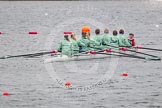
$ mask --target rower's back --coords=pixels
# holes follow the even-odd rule
[[[109,34],[109,30],[106,28],[104,31],[102,42],[102,46],[106,48],[110,47],[108,45],[110,44],[111,36],[113,36]]]
[[[103,37],[104,36],[100,34],[100,29],[96,29],[95,32],[95,34],[97,35],[93,36],[93,39],[101,45],[102,45]]]
[[[76,54],[79,53],[79,47],[77,42],[77,38],[75,34],[73,32],[71,35],[71,41],[70,39],[71,44],[72,54]]]
[[[112,46],[119,47],[119,40],[117,34],[118,36],[118,32],[115,30],[114,29],[113,34],[110,39],[110,45]]]
[[[120,47],[125,46],[125,41],[127,38],[124,34],[124,30],[122,29],[120,29],[119,32],[118,36],[117,36],[119,40],[119,46],[122,46]]]
[[[65,39],[63,40],[59,43],[59,45],[57,49],[59,52],[60,50],[63,55],[68,55],[69,57],[72,53],[71,46],[71,42]]]
[[[86,33],[82,33],[82,37],[79,39],[77,43],[78,43],[79,49],[79,50],[86,51],[90,49],[88,48],[90,44],[90,42],[88,38],[87,40]]]

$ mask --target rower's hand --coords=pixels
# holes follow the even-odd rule
[[[58,51],[57,50],[53,50],[50,52],[51,56],[55,55]]]
[[[59,51],[55,50],[54,49],[55,53],[56,53]]]
[[[137,46],[133,46],[134,48],[141,49],[143,47],[139,45]]]
[[[53,54],[59,52],[57,50],[53,50],[49,52]]]

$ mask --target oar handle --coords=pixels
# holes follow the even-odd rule
[[[133,48],[140,49],[142,49],[142,46],[133,46]]]

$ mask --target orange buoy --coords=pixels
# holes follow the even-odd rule
[[[68,80],[65,84],[65,86],[70,86],[71,84]]]
[[[122,76],[126,76],[124,77],[128,76],[128,73],[127,72],[123,72]]]
[[[27,34],[38,34],[38,32],[32,31]]]
[[[9,94],[6,90],[4,93],[3,91],[3,96],[8,96]]]

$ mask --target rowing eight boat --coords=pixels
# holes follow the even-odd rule
[[[112,57],[110,53],[106,53],[102,52],[104,53],[90,54],[76,54],[72,56],[60,55],[55,55],[54,57],[48,58],[44,60],[44,63],[59,62],[70,61],[74,61],[87,60],[96,59],[111,58]],[[132,52],[126,53],[122,51],[122,53],[129,54],[130,54],[134,55],[135,53],[136,52]],[[118,57],[123,55],[121,55],[121,54],[117,54]]]

